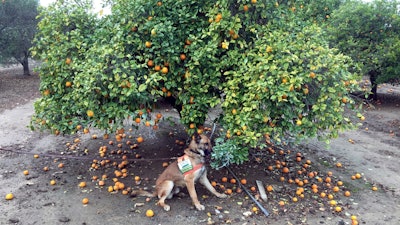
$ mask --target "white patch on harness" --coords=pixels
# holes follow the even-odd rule
[[[183,173],[185,173],[192,170],[193,168],[192,164],[191,163],[190,159],[189,159],[185,157],[181,158],[180,159],[178,162],[178,164],[179,170]]]

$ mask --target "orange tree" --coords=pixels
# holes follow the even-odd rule
[[[112,14],[100,17],[90,13],[90,4],[77,5],[65,0],[41,10],[39,28],[33,51],[44,63],[39,70],[42,78],[40,89],[44,95],[35,104],[35,114],[32,120],[32,126],[50,129],[57,133],[75,133],[79,127],[96,127],[112,132],[123,126],[122,121],[127,118],[150,120],[150,110],[159,99],[166,98],[179,110],[182,124],[186,125],[188,134],[200,132],[210,109],[220,107],[222,112],[216,121],[221,127],[213,155],[218,165],[240,163],[247,159],[248,147],[264,147],[266,142],[287,143],[315,136],[326,139],[337,136],[339,131],[353,126],[349,116],[344,115],[345,108],[353,109],[354,103],[347,95],[358,88],[350,59],[329,48],[325,40],[323,31],[317,26],[328,18],[331,11],[340,1],[328,0],[316,3],[312,1],[223,0],[216,1],[128,0],[112,0]]]

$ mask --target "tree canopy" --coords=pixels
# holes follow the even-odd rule
[[[329,47],[324,31],[318,26],[329,19],[331,11],[341,2],[336,0],[313,1],[221,0],[217,1],[127,0],[112,0],[112,14],[100,17],[90,12],[90,3],[78,5],[66,0],[41,9],[39,27],[33,50],[35,56],[45,62],[39,70],[42,81],[40,88],[43,95],[35,104],[35,114],[32,121],[34,127],[52,130],[56,133],[75,133],[81,127],[97,127],[111,133],[123,126],[123,120],[139,118],[156,126],[159,120],[151,111],[160,99],[169,99],[180,113],[181,121],[187,128],[187,133],[201,132],[209,110],[219,106],[222,110],[216,121],[221,128],[214,157],[221,164],[244,162],[249,147],[263,147],[268,143],[288,143],[315,136],[326,139],[337,136],[339,131],[353,127],[351,117],[362,116],[355,113],[343,114],[347,108],[354,109],[354,101],[347,95],[358,89],[357,74],[352,72],[355,68],[350,58]]]
[[[36,31],[37,22],[36,17],[38,13],[37,9],[38,5],[38,0],[15,0],[11,1],[2,1],[0,4],[0,63],[13,63],[18,62],[23,65],[24,75],[30,75],[28,60],[30,54],[29,49],[31,48],[33,39]]]
[[[400,50],[399,46],[400,40],[400,17],[399,13],[400,5],[397,0],[374,0],[376,1],[366,3],[361,1],[347,1],[336,10],[332,14],[328,24],[328,35],[331,45],[352,58],[358,64],[364,74],[370,76],[372,84],[372,97],[376,99],[376,90],[377,84],[387,82],[396,83],[400,83]]]

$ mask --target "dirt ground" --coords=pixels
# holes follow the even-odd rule
[[[382,84],[379,89],[380,99],[365,109],[366,119],[358,130],[344,132],[327,147],[315,140],[310,140],[298,146],[282,149],[275,147],[251,152],[250,161],[243,165],[230,167],[236,176],[248,181],[243,187],[229,180],[234,177],[226,169],[214,170],[209,169],[209,179],[216,182],[217,191],[234,191],[227,199],[218,199],[199,184],[197,191],[201,201],[206,207],[205,211],[195,210],[186,191],[184,196],[177,196],[167,202],[171,205],[171,211],[165,212],[155,204],[157,199],[134,198],[124,194],[125,190],[142,188],[152,190],[156,178],[163,169],[163,163],[172,161],[171,157],[180,156],[184,147],[178,142],[187,140],[184,130],[179,125],[176,112],[168,108],[160,108],[163,118],[158,132],[146,127],[135,130],[125,129],[126,137],[119,143],[112,137],[104,141],[102,133],[92,130],[90,134],[80,134],[69,136],[56,136],[44,133],[30,131],[27,126],[33,113],[33,101],[40,96],[38,91],[39,79],[37,75],[22,77],[20,67],[0,69],[0,183],[0,224],[81,224],[173,224],[177,225],[196,224],[318,224],[337,225],[352,224],[351,216],[356,215],[358,224],[377,225],[395,225],[400,223],[400,87]],[[253,189],[256,180],[262,181],[265,186],[272,185],[273,191],[267,193],[268,201],[258,201],[269,213],[268,218],[245,192],[244,188],[259,200],[259,191]],[[115,178],[126,187],[121,190],[107,190],[116,184]],[[322,197],[320,193],[331,194],[335,202]],[[144,213],[151,208],[155,215],[149,219]],[[136,139],[140,134],[146,140],[136,146]],[[105,157],[100,157],[101,146],[107,146]],[[14,200],[4,200],[7,193],[14,194]],[[281,167],[289,167],[290,173],[283,173]],[[82,198],[89,198],[89,204],[82,204]],[[351,179],[357,172],[361,175],[360,179]],[[80,182],[86,182],[86,187],[79,187]],[[319,186],[314,193],[312,183]],[[336,206],[342,207],[340,212],[335,212]],[[346,190],[350,192],[350,197],[344,196]],[[223,182],[222,177],[227,177],[229,182]],[[119,176],[117,170],[126,175]],[[28,169],[28,176],[22,173]],[[51,179],[55,181],[55,185],[50,184]],[[339,186],[339,191],[335,191],[335,186]],[[302,155],[297,162],[298,153]],[[135,176],[141,180],[135,182]],[[378,187],[374,192],[371,187]],[[100,180],[105,181],[103,187]],[[297,196],[297,202],[292,201]]]

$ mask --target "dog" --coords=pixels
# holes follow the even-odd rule
[[[142,190],[133,190],[130,196],[135,196],[158,197],[159,199],[157,205],[161,206],[166,211],[170,211],[170,206],[165,203],[165,199],[171,199],[174,194],[178,194],[183,187],[187,188],[193,203],[197,210],[201,211],[205,209],[204,205],[200,204],[195,187],[195,183],[198,181],[208,189],[211,193],[220,198],[226,198],[228,195],[217,192],[210,182],[207,177],[207,172],[205,164],[205,158],[212,150],[211,140],[203,134],[199,135],[196,134],[192,139],[188,147],[184,151],[184,155],[169,165],[158,178],[156,181],[155,191],[152,193]]]

